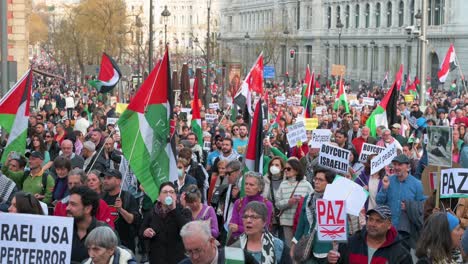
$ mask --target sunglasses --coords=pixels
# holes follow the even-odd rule
[[[224,173],[228,176],[229,176],[233,173],[239,170],[235,170],[233,171],[227,171]]]
[[[292,169],[292,167],[285,167],[284,170],[287,171],[291,171]]]

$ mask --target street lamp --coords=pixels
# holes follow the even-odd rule
[[[417,74],[418,78],[421,78],[420,73],[420,43],[419,34],[421,33],[418,33],[417,40]],[[418,11],[416,15],[415,14],[415,18],[417,21],[417,26],[418,32],[420,32],[420,28],[422,16],[421,10],[419,8]]]
[[[326,49],[325,60],[326,58],[326,77],[328,80],[328,76],[329,62],[329,47],[330,45],[328,41],[326,41],[324,45]]]
[[[245,60],[246,64],[246,68],[245,66],[244,68],[247,74],[247,69],[246,69],[248,66],[249,65],[248,62],[249,57],[248,52],[248,47],[247,42],[250,38],[250,36],[248,32],[246,32],[245,36],[244,34],[245,44],[245,52],[246,50],[245,54],[246,54],[244,62]]]
[[[164,33],[164,45],[168,44],[167,43],[167,22],[168,18],[171,14],[167,8],[167,4],[166,6],[165,4],[163,12],[161,14],[162,18],[163,17],[165,26]]]
[[[339,17],[338,20],[336,27],[337,27],[339,31],[338,40],[338,51],[339,57],[338,64],[342,65],[341,64],[341,55],[340,50],[341,44],[341,40],[342,28],[345,26],[341,23],[341,19]]]
[[[371,53],[372,51],[371,58],[371,67],[370,84],[370,89],[374,88],[373,87],[373,76],[374,60],[374,52],[375,44],[376,44],[374,40],[371,40],[370,44],[372,49],[370,50],[372,50]]]
[[[142,38],[142,32],[141,27],[142,29],[143,25],[139,16],[137,14],[136,18],[135,25],[137,28],[136,36],[137,52],[137,70],[138,76],[137,87],[139,87],[141,82],[139,81],[142,79],[141,66],[141,58],[140,53]]]

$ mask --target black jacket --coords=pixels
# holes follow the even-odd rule
[[[402,244],[398,236],[396,229],[392,226],[390,230],[387,233],[387,239],[381,247],[377,249],[372,258],[371,264],[383,264],[387,263],[398,264],[411,264],[413,263],[411,255],[407,249]],[[338,263],[353,264],[357,264],[368,263],[368,248],[366,240],[366,229],[357,232],[350,238],[346,244],[340,244],[339,247],[340,258]]]
[[[87,173],[92,170],[98,170],[101,172],[103,172],[107,170],[108,169],[108,165],[106,161],[102,156],[97,154],[97,151],[94,156],[92,158],[90,162],[85,169],[86,174]]]
[[[225,248],[221,247],[223,248],[218,248],[218,259],[217,264],[224,264],[226,263],[225,254]],[[245,264],[257,264],[257,261],[249,254],[244,251],[244,258]],[[179,262],[179,264],[192,264],[192,260],[191,262],[190,258],[185,258],[185,259]]]
[[[143,233],[146,228],[152,228],[156,234],[151,239],[145,238],[147,242],[149,260],[150,264],[174,264],[179,262],[185,258],[184,252],[185,252],[184,246],[180,234],[180,230],[184,225],[192,220],[192,215],[189,209],[183,208],[178,204],[175,210],[168,212],[165,218],[156,213],[156,210],[153,209],[145,215],[143,222],[140,228],[140,237],[143,237]]]

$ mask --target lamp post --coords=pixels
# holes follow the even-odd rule
[[[427,0],[422,0],[422,9],[423,11],[421,21],[421,34],[419,38],[420,44],[421,42],[420,55],[420,78],[421,82],[420,91],[420,104],[423,109],[425,108],[426,104],[426,77],[427,65],[426,61],[427,57],[426,53],[427,43],[426,36],[428,16],[427,7]]]
[[[167,4],[166,6],[165,4],[163,12],[161,14],[164,20],[164,46],[167,45],[167,22],[168,18],[171,14],[167,8]]]
[[[1,26],[0,30],[1,34],[1,59],[2,57],[1,66],[1,77],[2,81],[1,83],[2,91],[2,96],[6,94],[9,90],[8,77],[8,48],[7,15],[7,0],[1,0],[0,16],[1,22]],[[2,133],[2,137],[6,133]]]
[[[339,57],[338,64],[341,65],[341,50],[340,52],[341,44],[341,40],[342,28],[345,26],[341,23],[341,19],[339,18],[338,17],[338,21],[336,26],[339,31],[338,32],[338,51]]]
[[[249,58],[248,51],[248,47],[247,42],[250,38],[250,35],[248,33],[247,31],[244,37],[246,44],[246,57],[244,61],[246,61],[246,67],[243,68],[245,68],[249,65],[248,62],[248,56]],[[247,69],[244,70],[247,71]],[[247,75],[247,72],[246,73]]]
[[[324,45],[326,49],[325,57],[326,61],[326,77],[328,81],[329,62],[329,47],[330,45],[328,41],[326,41]]]
[[[137,51],[137,72],[138,76],[137,87],[139,87],[141,83],[140,80],[141,77],[142,79],[141,66],[141,58],[140,53],[142,38],[142,33],[141,29],[143,26],[143,25],[139,16],[136,16],[135,26],[137,27],[136,37]]]
[[[148,44],[149,42],[148,55],[148,74],[151,72],[152,68],[153,50],[153,26],[154,22],[153,11],[153,0],[150,0],[149,20],[149,37]]]
[[[417,40],[417,52],[416,56],[417,62],[417,74],[418,78],[421,78],[420,73],[420,43],[419,34],[421,33],[418,33]],[[420,8],[415,16],[415,17],[417,21],[417,25],[418,31],[419,31],[421,23],[422,15]]]
[[[289,81],[289,73],[287,59],[285,58],[285,65],[285,73],[284,71],[285,77],[285,88],[288,85]],[[286,57],[287,56],[288,44],[288,36],[290,32],[289,31],[287,27],[286,27],[283,33],[285,36],[285,56]]]
[[[208,107],[211,101],[210,84],[211,86],[210,79],[210,22],[211,4],[211,0],[207,0],[207,29],[206,50],[206,76],[205,97],[205,107]]]
[[[373,87],[373,76],[374,60],[374,52],[375,44],[376,44],[374,40],[371,40],[370,44],[372,49],[370,50],[372,50],[371,59],[371,66],[370,83],[370,89],[374,88]]]

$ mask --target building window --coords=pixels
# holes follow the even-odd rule
[[[357,46],[353,46],[353,58],[352,65],[353,69],[357,69],[358,54],[356,53],[358,53],[358,49]]]
[[[349,22],[350,10],[350,6],[348,5],[346,6],[345,15],[345,27],[348,28],[349,28]]]
[[[444,24],[444,0],[435,0],[434,17],[434,25],[440,25]]]
[[[392,25],[392,4],[393,3],[389,2],[387,4],[387,27],[391,27]]]
[[[228,31],[232,31],[233,20],[232,16],[228,16]],[[190,23],[190,25],[192,21],[191,20],[192,20],[192,16],[190,16]]]
[[[359,23],[360,11],[360,7],[358,3],[355,7],[355,27],[358,28],[359,28]]]
[[[376,23],[376,28],[379,28],[381,23],[381,5],[382,4],[378,3],[376,5],[375,15]]]
[[[337,25],[340,20],[342,18],[340,17],[341,11],[341,7],[339,6],[337,6],[336,13],[336,23]]]
[[[370,24],[370,4],[366,4],[365,11],[365,27],[368,28],[369,28]]]
[[[328,7],[327,14],[327,28],[330,29],[331,27],[331,15],[332,11],[331,7]]]
[[[385,71],[389,71],[390,65],[390,55],[389,48],[390,47],[386,46],[384,48],[384,69]]]
[[[363,48],[363,61],[362,66],[363,64],[363,70],[367,70],[368,66],[368,48],[369,47],[365,46]]]
[[[401,27],[403,26],[404,20],[404,5],[403,1],[400,1],[399,5],[398,16],[398,26]]]
[[[414,7],[415,3],[414,0],[411,0],[410,5],[410,25],[414,25],[415,13],[415,5]]]

